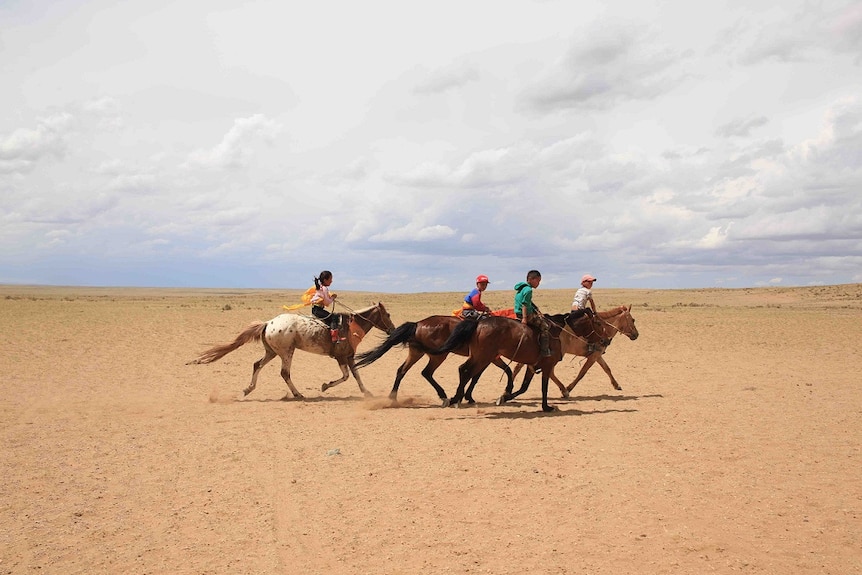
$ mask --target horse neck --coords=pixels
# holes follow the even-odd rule
[[[354,322],[366,333],[374,326],[374,318],[379,314],[377,306],[371,306],[371,307],[356,311],[351,315]]]
[[[607,334],[607,339],[610,340],[617,334],[621,332],[620,326],[625,318],[625,312],[627,311],[623,306],[612,310],[600,312],[598,314],[599,318],[611,325],[614,329],[606,330]]]

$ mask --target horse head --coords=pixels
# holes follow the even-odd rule
[[[377,318],[376,319],[380,324],[374,323],[374,326],[383,331],[388,335],[392,333],[396,328],[396,327],[391,319],[389,312],[385,308],[382,302],[378,301],[374,307],[376,311]]]
[[[632,305],[627,306],[621,306],[621,311],[619,315],[619,321],[615,326],[619,332],[626,336],[633,341],[639,337],[639,333],[635,325],[635,320],[631,314],[631,309]]]

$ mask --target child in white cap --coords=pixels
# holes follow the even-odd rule
[[[576,292],[572,305],[572,310],[581,310],[586,308],[587,302],[589,302],[591,308],[594,313],[597,311],[592,295],[591,289],[596,278],[589,274],[585,274],[581,280],[581,286]]]

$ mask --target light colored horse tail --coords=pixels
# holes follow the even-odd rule
[[[186,364],[208,364],[216,361],[245,344],[251,341],[260,341],[266,326],[266,322],[258,321],[251,324],[230,343],[215,346],[205,351],[197,358]]]

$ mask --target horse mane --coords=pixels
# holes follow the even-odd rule
[[[606,319],[614,317],[618,315],[627,311],[626,306],[619,306],[609,310],[605,310],[597,312],[598,317],[602,319]]]

